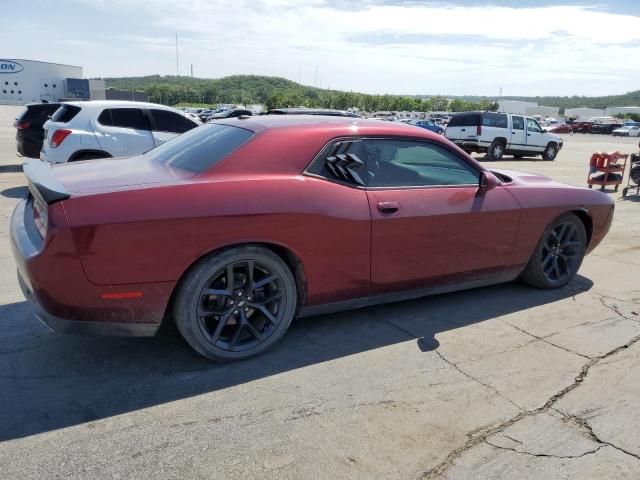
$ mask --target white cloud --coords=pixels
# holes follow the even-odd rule
[[[237,73],[253,73],[285,76],[297,81],[299,64],[303,83],[314,84],[317,64],[323,86],[369,92],[412,93],[495,94],[503,86],[505,94],[597,94],[620,93],[637,88],[637,79],[640,75],[640,17],[610,13],[600,9],[575,6],[543,6],[532,8],[445,5],[438,3],[388,5],[365,2],[362,7],[338,8],[331,2],[319,0],[223,0],[214,2],[203,0],[93,0],[82,4],[101,10],[106,19],[114,10],[139,19],[141,31],[117,31],[113,36],[120,44],[103,44],[97,49],[103,54],[96,58],[74,60],[85,65],[87,74],[110,75],[173,73],[174,55],[173,32],[180,34],[182,73],[193,63],[198,76],[219,76]],[[109,50],[129,53],[132,59],[115,64]],[[69,8],[69,16],[79,9]],[[73,36],[73,28],[63,34]],[[142,54],[144,61],[136,61]]]

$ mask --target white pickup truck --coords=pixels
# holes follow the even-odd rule
[[[504,154],[511,154],[518,158],[525,156],[540,155],[546,160],[554,160],[563,145],[563,140],[558,136],[545,132],[535,119],[520,115],[491,112],[464,112],[454,114],[445,131],[446,137],[467,152],[486,152],[488,160],[500,160]]]

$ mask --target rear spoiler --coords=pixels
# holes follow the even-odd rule
[[[31,192],[38,195],[45,202],[49,204],[69,198],[71,195],[61,182],[56,178],[51,170],[51,166],[49,163],[33,159],[35,160],[28,160],[23,163],[23,170],[27,178]]]

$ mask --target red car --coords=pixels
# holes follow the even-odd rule
[[[546,132],[551,133],[557,134],[570,133],[572,132],[572,127],[568,124],[562,123],[560,124],[556,124],[549,126],[546,130]]]
[[[540,175],[488,170],[443,137],[429,131],[397,123],[335,117],[263,116],[227,120],[198,127],[138,157],[89,161],[53,166],[32,160],[24,165],[31,194],[17,205],[11,221],[11,238],[21,286],[39,318],[56,331],[124,335],[154,335],[164,318],[172,319],[192,348],[214,360],[241,359],[265,350],[283,336],[293,318],[519,279],[539,288],[559,288],[574,277],[585,254],[597,247],[609,229],[615,205],[604,193],[564,185]]]

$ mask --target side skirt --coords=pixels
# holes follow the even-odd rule
[[[409,300],[427,296],[483,287],[512,281],[519,277],[526,265],[517,268],[509,270],[497,276],[464,282],[447,284],[421,289],[389,293],[325,304],[306,306],[302,308],[299,318],[332,313],[349,310],[357,309],[382,304]]]

